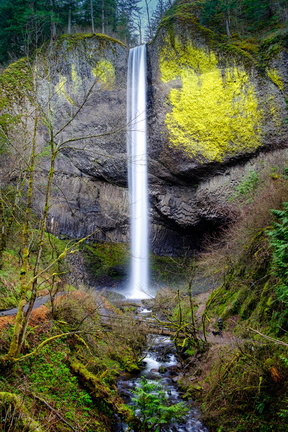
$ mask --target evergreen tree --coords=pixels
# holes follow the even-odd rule
[[[156,7],[152,15],[151,23],[151,27],[148,31],[148,39],[150,39],[155,33],[159,25],[161,20],[163,17],[165,13],[172,5],[172,0],[158,0],[157,6]]]
[[[31,53],[45,41],[54,38],[57,34],[83,31],[88,32],[101,32],[115,37],[121,40],[130,47],[143,42],[143,28],[146,24],[145,40],[151,40],[161,20],[166,12],[173,4],[178,5],[184,4],[187,9],[195,10],[195,15],[201,24],[206,26],[219,33],[225,34],[229,37],[235,34],[252,37],[256,32],[258,38],[260,30],[270,27],[283,27],[288,19],[288,9],[287,0],[204,0],[197,2],[190,0],[158,0],[156,8],[151,16],[150,9],[153,0],[142,0],[142,8],[139,0],[0,0],[0,63],[5,63]]]
[[[26,27],[26,23],[24,17],[27,12],[28,6],[26,1],[20,0],[10,1],[12,0],[2,0],[0,4],[0,14],[1,18],[0,25],[0,59],[1,63],[6,61],[9,59],[14,59],[21,55],[21,47],[23,47],[24,40],[23,33],[22,29]]]
[[[116,30],[116,21],[117,9],[117,5],[115,0],[94,0],[95,20],[96,27],[103,33],[108,33],[110,29],[114,31]]]
[[[53,0],[36,0],[32,1],[26,0],[2,0],[0,3],[0,14],[1,18],[0,27],[0,61],[1,63],[16,59],[20,56],[26,55],[39,46],[46,40],[55,35],[55,28],[57,20],[56,7]]]
[[[140,0],[118,0],[117,32],[122,40],[130,46],[137,43],[137,31],[139,31],[137,24],[138,22],[138,17],[142,10],[139,4]]]

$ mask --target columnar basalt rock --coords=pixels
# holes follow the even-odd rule
[[[51,101],[55,111],[53,120],[56,131],[60,130],[59,139],[62,143],[56,167],[54,181],[56,188],[53,194],[50,212],[50,229],[56,234],[67,237],[78,238],[90,235],[93,240],[121,242],[126,241],[129,221],[126,181],[127,172],[126,141],[126,73],[128,49],[117,41],[103,35],[84,37],[80,35],[78,41],[76,36],[60,41],[59,47],[54,47],[60,59],[47,63],[50,70],[49,79],[41,80],[39,92],[45,98],[45,88],[51,90],[58,96]],[[45,64],[42,72],[45,79]],[[66,125],[71,117],[71,123]],[[41,70],[42,63],[37,70]]]

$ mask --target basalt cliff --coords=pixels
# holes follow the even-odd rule
[[[185,19],[176,15],[163,21],[155,38],[147,47],[149,189],[152,250],[159,254],[174,255],[181,254],[188,248],[198,248],[204,236],[226,225],[235,215],[231,200],[236,187],[252,172],[260,171],[274,160],[287,158],[287,125],[288,63],[287,35],[265,44],[265,55],[257,60],[246,51],[227,43],[191,18]],[[35,214],[41,214],[45,198],[44,189],[52,156],[56,159],[49,207],[48,230],[60,237],[73,239],[88,236],[94,241],[125,242],[129,240],[129,218],[127,182],[126,129],[126,92],[128,48],[118,41],[103,35],[66,35],[41,49],[31,62],[23,59],[9,66],[1,75],[2,122],[7,148],[1,157],[1,184],[15,184],[33,154],[37,188],[33,198]]]

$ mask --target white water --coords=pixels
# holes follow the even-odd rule
[[[146,46],[143,45],[130,50],[128,64],[127,95],[127,128],[128,182],[130,205],[130,217],[131,225],[130,229],[131,247],[131,260],[130,279],[128,293],[129,298],[139,299],[148,298],[148,203],[147,166],[147,154],[146,150],[147,142],[146,107]]]
[[[171,406],[183,401],[178,388],[173,379],[177,374],[178,363],[174,345],[169,337],[152,335],[148,335],[147,340],[148,349],[144,352],[145,356],[143,360],[144,367],[137,376],[124,376],[118,380],[118,388],[126,403],[131,404],[131,399],[134,395],[134,388],[141,386],[141,377],[145,377],[150,382],[158,382],[165,391]],[[184,418],[182,422],[179,422],[162,425],[161,431],[166,432],[209,432],[207,428],[201,423],[201,414],[197,407],[190,406],[188,401],[189,411]],[[129,429],[126,424],[119,424],[117,431],[128,431]],[[140,314],[147,314],[148,311],[142,310]]]
[[[176,356],[172,353],[167,353],[163,357],[163,352],[168,349],[172,349],[173,345],[169,337],[150,335],[149,342],[150,349],[143,360],[145,364],[145,369],[142,370],[141,375],[145,377],[151,382],[155,381],[160,383],[168,396],[172,406],[182,401],[180,394],[177,387],[173,381],[169,368],[175,367],[178,364]],[[191,407],[188,413],[182,422],[162,426],[163,432],[208,432],[208,430],[202,423],[200,419],[200,411],[195,407]],[[134,384],[139,385],[139,379],[136,379]]]

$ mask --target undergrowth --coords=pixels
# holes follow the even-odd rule
[[[19,234],[17,230],[9,241],[7,249],[3,253],[3,264],[0,270],[0,309],[7,309],[16,307],[19,297],[20,290],[19,287],[19,279],[21,271],[22,262],[21,249],[21,244],[19,238]],[[64,275],[67,271],[67,267],[63,259],[57,260],[57,258],[64,250],[67,242],[59,239],[51,234],[45,233],[42,249],[41,264],[42,273],[39,279],[39,286],[38,290],[40,294],[46,290],[47,292],[57,288],[58,289],[65,286],[64,279],[57,275]],[[28,276],[32,277],[33,266],[36,259],[37,245],[39,234],[38,230],[30,230],[31,238],[30,249],[30,267],[28,271]],[[49,271],[44,271],[49,265]],[[55,261],[55,264],[51,266],[52,261]]]
[[[265,167],[244,180],[236,190],[231,202],[238,207],[238,220],[226,230],[221,239],[211,244],[209,249],[199,260],[198,269],[218,281],[218,287],[212,293],[206,305],[206,315],[211,329],[219,316],[224,320],[224,336],[229,330],[238,338],[238,342],[224,343],[206,355],[210,370],[205,373],[201,372],[201,366],[195,369],[194,361],[194,373],[201,375],[197,393],[192,387],[190,391],[201,400],[206,424],[214,431],[241,432],[252,430],[257,432],[272,431],[282,432],[286,431],[288,363],[287,358],[288,336],[287,294],[288,290],[287,274],[288,252],[287,244],[288,234],[288,211],[287,164],[284,160]]]
[[[25,429],[23,421],[27,408],[33,421],[39,422],[45,431],[62,432],[73,430],[107,432],[114,429],[116,420],[115,414],[129,416],[129,409],[124,407],[116,389],[116,380],[120,371],[138,371],[138,358],[145,340],[133,323],[134,318],[130,315],[128,317],[115,308],[100,296],[89,292],[75,291],[52,300],[54,306],[33,321],[33,317],[27,332],[25,347],[18,360],[12,368],[2,369],[0,400],[1,431],[19,432]],[[0,343],[2,353],[7,348],[12,328],[10,323],[0,332]],[[115,316],[115,323],[102,326],[99,311]],[[8,401],[6,395],[12,395]],[[15,402],[20,401],[20,405]]]
[[[230,347],[221,350],[213,363],[204,383],[207,389],[204,398],[203,406],[205,423],[214,431],[226,430],[225,431],[241,432],[252,430],[256,432],[271,431],[284,432],[287,424],[283,420],[287,412],[287,382],[288,376],[287,357],[287,349],[267,343],[259,344],[247,341],[236,348]]]

